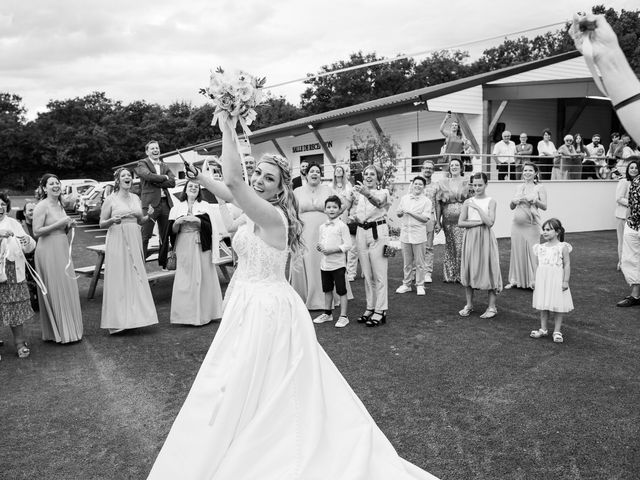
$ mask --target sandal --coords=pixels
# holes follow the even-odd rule
[[[30,349],[28,347],[26,341],[21,347],[17,348],[17,354],[19,358],[25,358],[29,357],[30,353]]]
[[[359,323],[367,323],[371,318],[374,313],[374,310],[366,309],[363,315],[360,316],[357,321]]]
[[[473,306],[465,305],[465,307],[461,310],[458,312],[461,317],[468,317],[474,310]]]
[[[498,314],[497,308],[493,307],[488,307],[482,315],[480,315],[480,318],[485,319],[489,319],[494,317]]]
[[[373,316],[374,315],[378,315],[380,317],[374,319],[372,315],[366,322],[366,326],[369,327],[376,327],[382,324],[386,324],[386,313],[382,313],[374,312]]]
[[[563,343],[563,336],[561,332],[555,331],[553,333],[553,339],[554,343]]]
[[[536,338],[547,337],[548,335],[548,330],[538,329],[540,330],[534,330],[530,332],[530,337],[532,338]]]

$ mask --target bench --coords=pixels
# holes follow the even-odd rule
[[[94,266],[87,266],[75,268],[76,275],[91,277],[91,281],[89,289],[87,293],[87,298],[91,300],[94,296],[98,281],[104,278],[104,272],[105,268],[104,261],[106,244],[89,246],[86,249],[93,251],[97,254],[97,260]],[[229,282],[230,278],[227,268],[233,266],[234,260],[233,252],[225,237],[219,243],[220,259],[214,263],[218,266],[226,281]],[[150,283],[154,283],[159,280],[165,278],[172,277],[176,274],[174,270],[159,270],[147,273],[147,278]],[[146,258],[146,262],[154,261],[158,259],[158,252],[153,252]]]

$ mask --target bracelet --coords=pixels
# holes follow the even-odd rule
[[[615,105],[613,105],[613,109],[617,111],[621,108],[626,106],[636,101],[640,100],[640,93],[638,93],[620,102]]]

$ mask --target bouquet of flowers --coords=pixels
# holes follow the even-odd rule
[[[211,99],[216,107],[212,121],[212,127],[221,122],[229,122],[234,130],[239,122],[245,135],[250,134],[249,126],[258,117],[254,107],[264,102],[262,89],[267,79],[255,77],[247,73],[240,71],[229,74],[220,67],[211,73],[209,86],[204,89],[200,89],[200,93]]]

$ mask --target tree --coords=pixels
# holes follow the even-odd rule
[[[314,114],[348,106],[406,91],[410,88],[407,82],[414,74],[415,62],[409,58],[394,62],[380,64],[332,75],[312,78],[304,82],[310,85],[301,95],[301,105],[307,114]],[[349,60],[336,62],[329,66],[325,65],[321,67],[321,74],[384,59],[384,57],[379,57],[374,53],[365,54],[358,52],[350,55]]]
[[[22,172],[23,168],[28,165],[32,148],[29,141],[27,128],[25,124],[25,118],[26,110],[19,95],[7,93],[0,93],[0,153],[1,157],[0,168],[0,175],[6,185],[11,185],[22,187],[26,181]]]
[[[393,193],[395,174],[397,171],[397,161],[400,150],[399,145],[391,140],[390,136],[383,133],[374,135],[367,131],[360,129],[356,129],[352,139],[351,151],[354,152],[351,159],[350,168],[353,174],[363,171],[368,165],[374,165],[382,170],[383,174],[380,184],[381,188],[389,189],[390,193]]]

